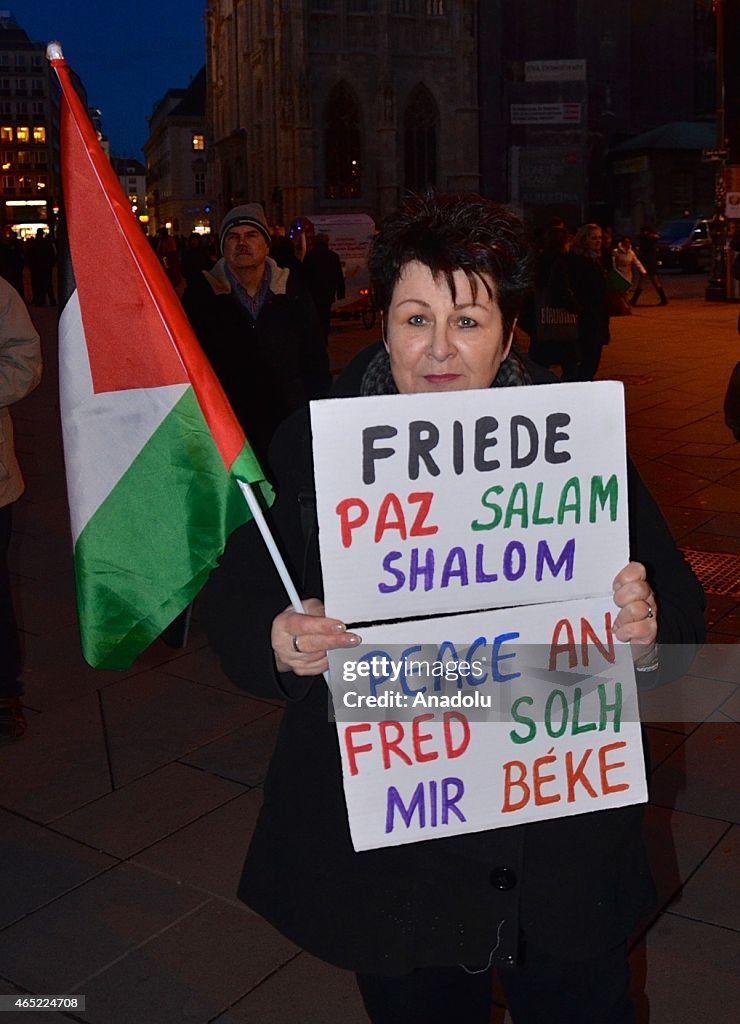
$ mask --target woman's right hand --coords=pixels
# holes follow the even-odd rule
[[[290,671],[299,676],[308,676],[321,674],[329,670],[327,650],[341,648],[354,647],[362,641],[358,635],[347,631],[346,625],[339,620],[325,616],[323,603],[315,598],[308,598],[303,603],[305,613],[296,612],[291,605],[276,616],[272,623],[271,640],[277,669],[281,672]]]

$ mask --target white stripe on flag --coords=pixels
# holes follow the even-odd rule
[[[60,316],[59,329],[60,397],[73,543],[90,518],[108,496],[139,453],[190,385],[186,383],[155,388],[144,388],[94,394],[89,359],[77,291],[75,290]]]

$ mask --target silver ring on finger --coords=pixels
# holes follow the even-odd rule
[[[298,643],[298,637],[294,634],[291,639],[292,641],[292,646],[294,651],[299,654],[304,653],[300,649]]]

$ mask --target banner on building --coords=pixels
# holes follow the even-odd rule
[[[525,82],[531,82],[586,81],[586,59],[574,59],[572,60],[534,60],[525,62]]]

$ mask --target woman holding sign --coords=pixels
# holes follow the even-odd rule
[[[652,890],[641,838],[641,807],[623,807],[356,853],[350,841],[335,723],[330,719],[324,674],[329,650],[355,647],[361,640],[341,620],[324,616],[308,418],[297,414],[277,434],[269,459],[280,492],[270,517],[305,599],[303,615],[287,607],[278,577],[252,523],[237,531],[209,585],[203,610],[209,637],[228,675],[241,687],[263,697],[288,699],[240,889],[240,897],[295,942],[318,957],[355,972],[370,1020],[379,1024],[481,1024],[489,1020],[492,969],[498,972],[515,1024],[626,1024],[633,1021],[625,941],[651,902]],[[383,341],[358,357],[339,382],[338,397],[453,392],[491,388],[491,411],[495,414],[497,389],[551,382],[554,378],[511,349],[514,325],[529,284],[529,253],[522,224],[509,212],[479,196],[417,198],[385,220],[374,242],[370,263],[373,287],[383,318]],[[613,579],[615,634],[631,645],[640,680],[653,686],[685,671],[703,634],[703,594],[674,543],[656,506],[634,471],[629,469],[631,561]]]

